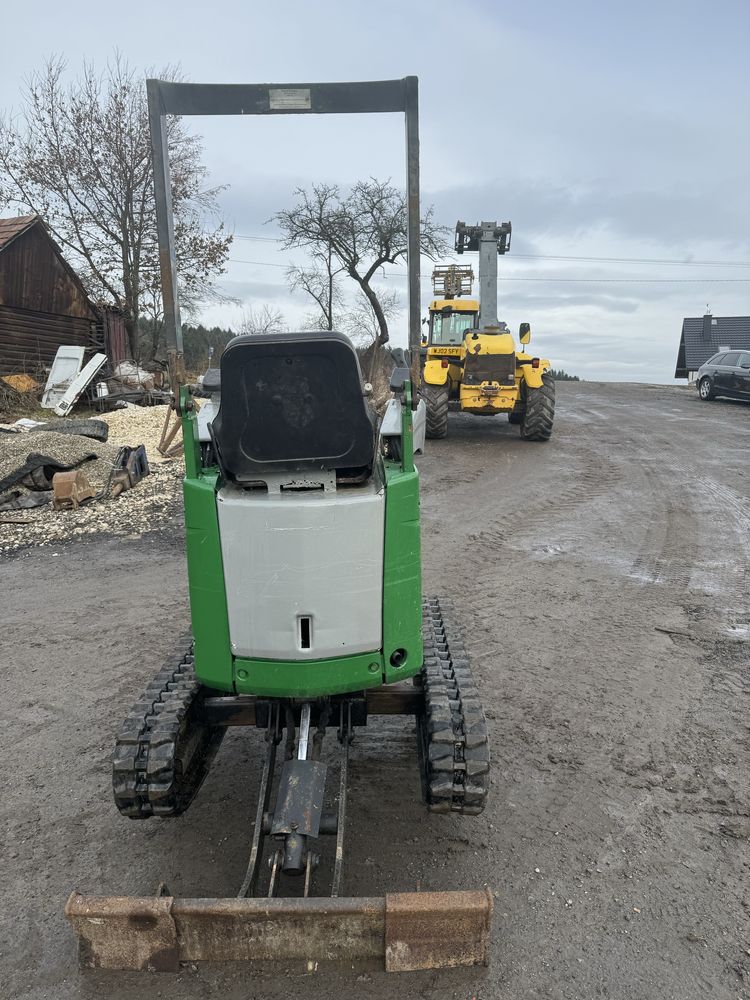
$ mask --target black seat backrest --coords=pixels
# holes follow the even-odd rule
[[[371,472],[375,451],[375,418],[363,395],[358,358],[348,338],[334,331],[239,336],[228,343],[221,359],[221,403],[213,422],[213,434],[225,473],[239,484],[261,480],[264,473],[313,470],[343,471],[360,476]]]

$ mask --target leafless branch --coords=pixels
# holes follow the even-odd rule
[[[406,201],[404,194],[389,182],[371,179],[356,183],[348,194],[342,194],[337,186],[324,184],[312,185],[311,190],[299,189],[295,190],[296,204],[290,209],[278,212],[273,218],[283,234],[285,248],[306,248],[317,262],[308,273],[303,269],[291,269],[289,276],[293,287],[300,287],[314,299],[325,315],[326,310],[320,300],[321,282],[321,262],[327,258],[337,266],[337,273],[344,273],[357,283],[377,324],[377,341],[381,346],[389,340],[388,319],[381,296],[371,283],[381,267],[404,260],[407,254]],[[435,223],[433,209],[429,208],[421,222],[421,252],[433,260],[447,250],[446,229]],[[333,303],[328,299],[328,314],[333,312]]]

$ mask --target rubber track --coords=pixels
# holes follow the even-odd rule
[[[447,385],[439,386],[423,383],[421,392],[426,404],[426,437],[432,439],[441,439],[447,437],[448,427],[449,394]]]
[[[546,441],[550,439],[552,432],[555,409],[555,382],[551,375],[545,373],[542,377],[542,386],[538,388],[527,388],[524,416],[521,426],[521,435],[524,439],[534,441]]]
[[[183,657],[160,670],[124,721],[117,737],[113,757],[113,788],[115,803],[122,814],[135,819],[144,819],[154,816],[176,816],[186,811],[202,783],[226,731],[219,727],[210,728],[200,723],[199,711],[203,688],[195,676],[192,644]]]
[[[467,815],[477,815],[483,811],[489,788],[490,766],[489,743],[485,717],[450,601],[433,597],[423,601],[423,626],[424,660],[421,677],[426,710],[419,722],[420,740],[425,798],[430,811],[441,813],[455,812]]]
[[[60,420],[44,423],[32,429],[36,431],[52,432],[87,437],[102,442],[107,442],[109,427],[105,421],[97,419],[58,419]]]

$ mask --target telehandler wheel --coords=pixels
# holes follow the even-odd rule
[[[521,438],[531,441],[547,441],[551,437],[554,418],[555,404],[555,383],[553,377],[546,372],[542,377],[542,386],[538,388],[532,388],[526,387],[526,403],[520,427]]]
[[[447,437],[448,427],[448,412],[449,390],[447,385],[437,386],[423,382],[422,393],[426,407],[426,437],[430,439],[440,439]]]
[[[508,418],[510,425],[520,425],[522,422],[524,414],[524,410],[522,409],[517,411],[515,410],[508,412]]]

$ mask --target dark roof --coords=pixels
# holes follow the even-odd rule
[[[723,346],[737,350],[750,350],[750,316],[738,317],[718,317],[707,314],[702,317],[684,319],[682,329],[675,374],[675,378],[684,378],[697,369]]]
[[[38,221],[40,221],[39,216],[33,215],[20,216],[12,218],[0,218],[0,252],[15,239]]]

